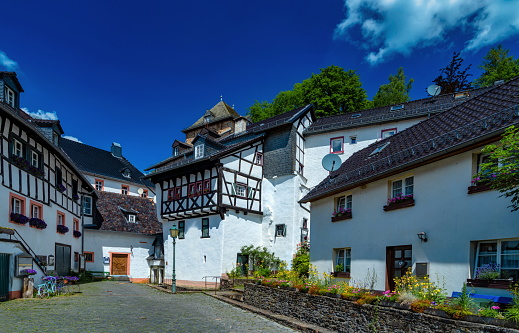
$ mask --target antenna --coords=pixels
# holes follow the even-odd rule
[[[442,89],[441,88],[440,86],[433,84],[427,87],[427,93],[432,96],[436,96],[440,94]]]
[[[331,153],[326,155],[325,155],[322,160],[322,165],[324,169],[331,172],[337,170],[341,165],[341,160],[339,156],[335,154]]]

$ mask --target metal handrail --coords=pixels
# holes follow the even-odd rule
[[[36,254],[28,244],[18,232],[16,229],[13,229],[15,234],[15,238],[19,241],[26,251],[30,254],[34,261],[46,276],[46,267],[41,265],[41,261],[40,260],[37,256]]]
[[[218,285],[218,279],[221,279],[221,276],[204,276],[203,278],[205,282],[204,286],[205,287],[203,288],[207,290],[207,278],[212,278],[216,280],[215,283],[215,296],[217,291]]]

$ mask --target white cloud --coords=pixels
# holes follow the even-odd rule
[[[63,135],[62,138],[63,138],[73,141],[80,143],[82,143],[78,138],[70,136],[66,135],[68,136]]]
[[[50,120],[58,120],[58,117],[55,111],[50,112],[41,110],[39,110],[36,112],[31,112],[26,108],[21,108],[21,109],[32,117],[37,119]]]
[[[389,57],[395,54],[407,55],[414,49],[428,46],[436,42],[448,39],[450,33],[457,33],[460,29],[472,36],[465,46],[465,50],[476,50],[488,45],[493,45],[519,33],[519,2],[515,0],[482,0],[478,1],[470,0],[344,0],[345,4],[346,17],[335,29],[335,38],[356,41],[351,36],[360,35],[362,47],[368,50],[366,60],[372,64],[383,62]]]
[[[18,63],[8,57],[5,52],[1,51],[0,52],[0,65],[4,67],[5,67],[6,70],[11,71],[12,71],[18,68]]]

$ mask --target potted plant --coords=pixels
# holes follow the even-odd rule
[[[80,231],[76,230],[73,231],[73,235],[76,239],[77,238],[81,237],[82,233]]]
[[[47,226],[46,222],[38,218],[31,218],[29,221],[29,225],[32,227],[39,229],[45,229]]]
[[[66,234],[69,230],[69,228],[67,226],[63,225],[57,225],[57,232],[61,234]]]
[[[333,212],[332,215],[332,222],[334,222],[347,219],[351,219],[352,217],[352,212],[351,208],[347,208],[347,209],[343,207],[339,207],[339,209]]]
[[[72,197],[74,201],[78,201],[80,197],[79,196],[79,195],[75,193]]]
[[[20,274],[23,275],[29,276],[37,274],[37,272],[35,270],[31,269],[24,269],[20,271]]]
[[[27,224],[28,221],[29,223],[29,218],[26,216],[22,214],[16,213],[11,213],[10,216],[11,221],[17,224],[23,225]]]
[[[61,183],[57,185],[57,190],[60,192],[64,193],[66,191],[66,187],[62,184]]]
[[[468,194],[476,193],[489,190],[491,189],[491,180],[496,177],[494,173],[488,177],[483,178],[477,175],[473,177],[472,182],[471,180],[472,185],[468,187]]]
[[[383,206],[384,211],[388,211],[407,207],[414,206],[415,203],[413,194],[405,195],[404,196],[401,192],[400,194],[392,198],[388,198],[387,203],[387,205]]]
[[[490,263],[476,269],[475,275],[475,279],[467,279],[467,285],[473,287],[481,287],[494,288],[505,289],[509,287],[512,280],[508,279],[500,279],[500,266],[494,263]]]

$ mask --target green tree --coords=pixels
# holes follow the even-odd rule
[[[474,177],[474,182],[488,182],[491,188],[499,190],[504,197],[510,197],[512,204],[509,206],[513,212],[519,210],[519,160],[518,156],[519,148],[519,128],[512,126],[506,129],[501,141],[501,145],[492,144],[487,146],[482,149],[482,153],[490,155],[487,161],[481,164],[481,171]]]
[[[483,59],[484,59],[482,63],[479,67],[484,71],[479,78],[474,81],[474,84],[479,87],[484,87],[493,85],[494,82],[500,80],[509,80],[516,76],[519,76],[519,59],[516,59],[512,56],[507,56],[510,50],[502,48],[502,44],[490,49]]]
[[[437,78],[432,81],[433,82],[442,88],[442,93],[451,93],[465,90],[470,89],[471,85],[472,84],[468,81],[468,77],[473,75],[468,73],[467,73],[471,66],[472,65],[467,66],[464,70],[461,69],[464,59],[460,56],[460,52],[454,52],[452,59],[448,66],[444,68],[440,69],[440,74]]]
[[[411,78],[406,84],[406,77],[404,71],[401,66],[398,70],[396,75],[390,75],[388,84],[381,85],[378,90],[373,99],[373,107],[380,107],[393,104],[397,104],[407,102],[410,100],[409,94],[411,90],[414,79]]]
[[[250,265],[248,270],[259,271],[257,270],[267,271],[276,270],[281,262],[281,260],[272,253],[268,251],[267,247],[261,247],[259,246],[255,247],[252,245],[244,246],[239,250],[242,255],[248,256]]]
[[[305,241],[297,245],[297,250],[295,255],[292,261],[292,270],[296,272],[300,278],[308,278],[310,269],[310,245],[308,241]]]
[[[300,83],[296,83],[292,90],[280,92],[272,102],[273,103],[256,101],[249,109],[248,114],[253,122],[255,122],[280,114],[311,103],[314,104],[316,111],[316,116],[320,117],[350,112],[363,109],[369,106],[366,92],[362,87],[359,75],[353,70],[344,71],[341,67],[332,65],[326,68],[322,69],[320,74],[314,74],[309,78]]]

